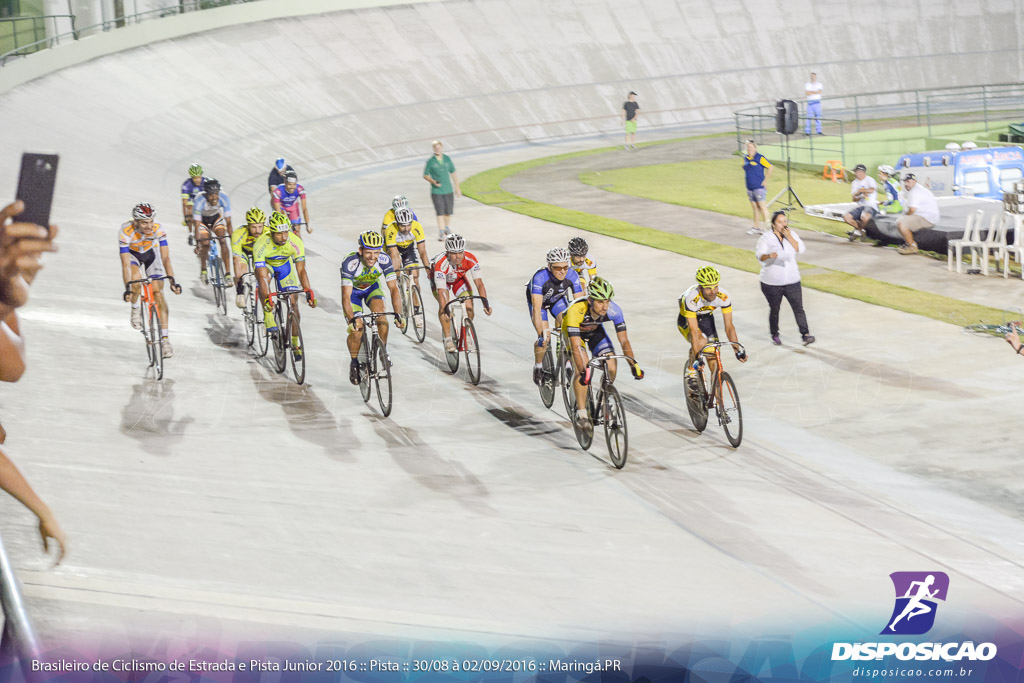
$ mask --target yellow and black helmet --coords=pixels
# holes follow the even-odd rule
[[[383,246],[383,239],[380,233],[376,231],[367,231],[359,235],[359,246],[366,249],[381,249]]]

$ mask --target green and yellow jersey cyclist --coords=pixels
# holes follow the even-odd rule
[[[603,326],[607,321],[613,324],[624,355],[635,357],[627,333],[623,313],[620,307],[612,301],[614,290],[609,282],[598,276],[588,284],[587,298],[578,300],[569,306],[562,317],[562,331],[568,337],[578,381],[572,383],[578,408],[578,418],[581,424],[589,424],[589,417],[586,410],[586,387],[591,381],[591,371],[587,349],[595,357],[614,354],[614,346]],[[618,362],[614,359],[608,361],[606,370],[610,381],[614,381]],[[636,380],[641,380],[644,374],[638,363],[631,362],[631,371]]]
[[[276,282],[278,290],[295,290],[290,296],[295,326],[291,331],[293,353],[298,357],[302,354],[297,335],[299,312],[297,304],[297,294],[300,288],[305,291],[307,304],[313,309],[318,305],[306,272],[304,244],[300,236],[292,232],[290,219],[285,213],[275,211],[270,215],[268,232],[257,239],[253,246],[253,256],[257,277],[259,297],[264,307],[266,328],[272,335],[280,333],[272,313],[273,307],[269,299],[271,275]]]
[[[385,312],[384,295],[378,280],[383,277],[390,293],[393,309],[397,314],[402,310],[401,298],[390,256],[382,253],[383,239],[378,231],[367,231],[359,235],[358,250],[347,255],[341,265],[342,308],[347,322],[347,344],[350,354],[350,382],[357,385],[360,380],[360,370],[357,357],[363,330],[362,314],[364,306],[377,313]],[[386,348],[388,330],[387,317],[381,315],[376,321],[378,333]],[[401,329],[404,323],[401,318],[396,316],[396,325]]]
[[[693,365],[702,348],[709,342],[717,342],[719,337],[712,314],[716,308],[721,311],[727,337],[731,342],[739,342],[732,317],[732,302],[727,292],[719,287],[720,274],[713,266],[703,266],[696,271],[696,284],[687,289],[679,299],[679,314],[677,320],[677,325],[680,332],[691,344],[686,371],[687,384],[695,384],[696,372]],[[747,362],[746,352],[737,352],[736,357],[741,362]],[[706,353],[713,373],[716,369],[712,355]]]
[[[420,223],[414,218],[411,210],[406,207],[400,207],[394,211],[394,221],[389,224],[385,230],[384,241],[390,259],[396,270],[410,266],[419,265],[427,267],[430,263],[425,246],[425,234]],[[419,285],[419,270],[413,270],[412,275],[415,282]]]
[[[249,272],[250,265],[253,261],[253,248],[257,239],[266,233],[266,213],[258,207],[252,207],[245,214],[246,224],[234,230],[231,235],[231,244],[234,270],[236,281],[236,304],[240,309],[245,306],[243,291],[243,275]]]
[[[205,180],[203,168],[197,163],[192,163],[188,170],[188,177],[181,186],[181,196],[183,216],[183,220],[182,225],[188,227],[188,242],[190,246],[194,244],[194,239],[192,231],[193,201],[195,196],[203,191],[203,185]]]
[[[568,250],[570,254],[570,267],[575,270],[584,286],[587,287],[592,280],[597,276],[596,258],[589,255],[589,246],[586,240],[581,237],[573,237],[568,244]]]

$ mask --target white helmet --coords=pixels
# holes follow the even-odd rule
[[[400,208],[404,208],[408,207],[408,203],[407,198],[403,195],[396,195],[392,200],[392,209],[396,210]]]
[[[557,247],[550,250],[549,251],[546,258],[549,265],[554,263],[567,262],[570,260],[570,255],[567,249],[562,247]]]
[[[962,150],[970,150],[977,149],[977,144],[972,141],[966,141],[961,145]]]
[[[878,165],[878,171],[885,173],[891,176],[895,173],[895,169],[889,165]]]
[[[949,151],[953,151],[953,152],[961,150],[961,146],[957,143],[951,142],[945,145],[945,150]]]
[[[411,224],[413,220],[413,215],[411,210],[405,207],[399,207],[394,211],[395,221],[400,225],[406,226]]]
[[[466,240],[460,234],[452,234],[445,239],[444,246],[446,252],[450,253],[465,252]]]

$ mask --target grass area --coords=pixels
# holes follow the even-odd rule
[[[743,188],[743,173],[739,159],[719,159],[644,166],[581,174],[580,181],[606,190],[654,200],[752,219],[752,209]],[[805,204],[821,204],[851,201],[849,183],[840,183],[821,179],[821,173],[794,170],[791,175],[794,190]],[[844,236],[849,228],[844,224],[793,212],[793,225]],[[767,196],[769,200],[786,186],[785,166],[775,166],[767,187]]]
[[[461,184],[463,194],[480,202],[531,217],[625,240],[753,273],[759,271],[753,251],[661,231],[657,229],[535,201],[507,192],[500,187],[503,180],[525,170],[565,159],[617,150],[618,146],[598,149],[546,157],[492,169],[470,177]],[[977,322],[998,324],[1006,321],[1006,314],[1000,310],[856,275],[803,263],[805,269],[817,268],[824,272],[806,274],[802,281],[806,287],[861,301],[927,317],[960,326]],[[735,160],[724,160],[733,166],[733,179],[730,184],[735,187]],[[841,191],[848,192],[848,185],[835,184]]]

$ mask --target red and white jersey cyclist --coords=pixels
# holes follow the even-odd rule
[[[488,305],[486,288],[482,279],[480,264],[475,255],[465,250],[466,241],[461,235],[451,234],[445,240],[445,251],[432,259],[430,280],[432,292],[439,305],[438,317],[442,327],[445,350],[453,353],[455,349],[450,333],[451,317],[443,312],[451,297],[472,296],[475,288],[477,293],[484,298],[484,310],[487,315],[491,315],[492,310]],[[466,314],[472,320],[474,316],[473,301],[465,301]]]

